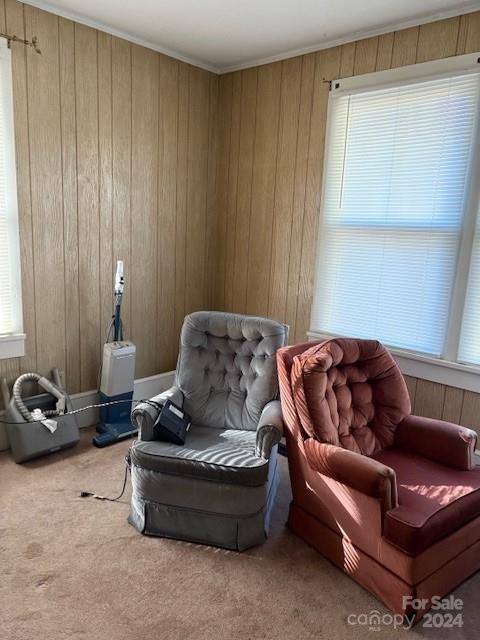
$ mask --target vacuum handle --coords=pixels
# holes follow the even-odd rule
[[[115,279],[114,290],[115,295],[122,295],[124,291],[124,273],[123,260],[118,260],[117,263]]]
[[[61,375],[58,368],[56,367],[52,369],[52,374],[53,380],[56,385],[58,388],[63,390],[64,388]]]
[[[57,388],[57,386],[44,377],[39,377],[38,383],[43,389],[55,397],[59,400],[62,400],[65,396],[65,394]]]

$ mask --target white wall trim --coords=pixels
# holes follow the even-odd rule
[[[141,379],[135,380],[134,393],[134,400],[151,398],[168,389],[173,383],[175,371],[169,371]],[[77,409],[98,403],[98,392],[93,390],[70,395],[74,409]],[[77,414],[78,423],[80,428],[88,427],[96,424],[99,418],[98,413],[98,409],[89,409]],[[0,451],[5,450],[9,448],[6,426],[0,422]],[[0,414],[0,420],[4,418],[4,410]]]
[[[474,12],[480,9],[477,1],[470,2],[462,7],[444,11],[431,13],[421,18],[386,24],[376,29],[366,29],[350,33],[340,38],[317,42],[305,47],[285,51],[269,56],[251,59],[241,63],[229,65],[214,65],[206,61],[182,54],[176,51],[138,37],[133,34],[112,28],[104,23],[85,17],[73,11],[66,11],[41,0],[22,0],[24,3],[104,32],[158,52],[181,61],[220,75],[236,71],[263,65],[319,51],[370,37],[374,37],[403,29]]]
[[[22,357],[25,355],[25,342],[26,336],[23,332],[18,334],[15,334],[0,336],[0,360],[3,359]]]
[[[50,4],[41,0],[21,0],[23,3],[45,11],[61,17],[98,30],[140,46],[150,49],[185,63],[198,67],[216,74],[220,74],[220,69],[208,63],[196,58],[185,55],[175,50],[167,48],[124,31],[113,28],[104,23],[94,20],[72,11],[67,11]],[[41,48],[41,41],[39,44]]]
[[[223,74],[271,63],[335,47],[371,37],[374,37],[408,28],[413,27],[478,11],[480,8],[477,2],[471,2],[463,7],[446,11],[433,13],[420,18],[394,23],[387,24],[376,29],[370,29],[356,31],[348,34],[340,38],[323,41],[318,42],[309,46],[290,50],[269,56],[260,58],[252,59],[242,63],[220,67],[217,73]]]
[[[359,92],[363,93],[371,89],[394,87],[409,85],[413,82],[422,82],[426,80],[450,76],[456,73],[479,73],[480,69],[479,58],[480,52],[475,52],[420,63],[416,63],[386,70],[376,71],[346,78],[337,78],[332,81],[332,90],[329,97],[334,100],[340,97],[352,95]]]
[[[462,389],[475,392],[480,394],[480,367],[454,362],[432,357],[422,354],[410,352],[399,349],[388,347],[393,356],[400,368],[403,374]],[[307,335],[308,340],[313,341],[331,339],[335,336],[308,330]]]
[[[399,350],[394,350],[390,349],[402,372],[407,375],[462,389],[479,393],[480,391],[480,368],[449,361],[437,359],[411,353],[404,353]]]

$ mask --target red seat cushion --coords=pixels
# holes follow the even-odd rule
[[[415,556],[480,515],[480,465],[469,471],[457,470],[395,448],[391,448],[377,453],[373,458],[394,469],[397,477],[398,498],[399,506],[386,513],[384,523],[384,537],[410,555]]]

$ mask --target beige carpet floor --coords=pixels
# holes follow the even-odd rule
[[[120,504],[78,498],[79,490],[90,490],[105,495],[116,495],[121,489],[124,465],[123,456],[130,442],[124,442],[99,451],[90,444],[91,431],[85,430],[78,448],[23,465],[15,465],[7,452],[0,454],[0,639],[5,640],[252,640],[394,638],[409,634],[409,638],[480,638],[480,573],[455,590],[455,595],[464,600],[463,627],[452,629],[430,629],[417,625],[411,632],[384,627],[377,631],[361,625],[348,625],[348,616],[378,610],[383,616],[387,611],[370,595],[284,527],[290,498],[287,463],[281,458],[281,486],[274,513],[273,530],[266,544],[241,554],[199,545],[141,536],[127,523],[129,491]]]

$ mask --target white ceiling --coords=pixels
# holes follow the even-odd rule
[[[140,43],[178,58],[217,72],[224,72],[331,46],[342,42],[465,12],[480,9],[480,0],[199,0],[54,0],[48,3],[37,0],[23,0],[28,3]]]

